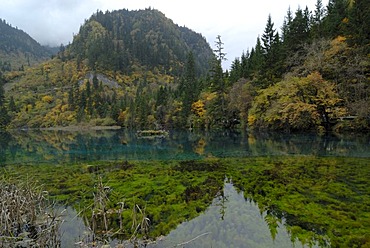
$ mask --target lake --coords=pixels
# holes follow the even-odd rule
[[[66,222],[62,226],[64,233],[62,240],[63,247],[73,247],[87,232],[87,227],[95,226],[95,238],[101,242],[106,239],[113,245],[123,243],[127,246],[133,246],[133,234],[137,235],[136,244],[143,245],[144,239],[154,241],[146,245],[150,247],[250,247],[293,247],[297,246],[331,247],[370,245],[370,135],[352,136],[318,136],[310,134],[257,134],[230,132],[170,132],[168,137],[143,138],[128,130],[52,131],[29,130],[0,133],[0,166],[16,176],[30,176],[44,185],[52,197],[67,208]],[[91,218],[91,209],[99,182],[110,189],[108,205],[110,230],[124,230],[108,237],[100,220]],[[119,202],[123,202],[121,216],[117,214]],[[139,223],[136,231],[132,229],[134,223]],[[148,218],[148,228],[143,221]]]
[[[200,159],[208,157],[274,156],[281,155],[285,156],[298,155],[331,156],[360,157],[370,157],[370,135],[353,137],[349,136],[330,136],[275,134],[262,134],[254,135],[246,133],[236,133],[228,132],[216,133],[171,132],[169,138],[139,138],[134,132],[119,130],[81,131],[50,131],[30,130],[28,131],[13,131],[9,133],[0,133],[1,148],[0,153],[0,165],[15,164],[65,164],[95,161],[140,160],[177,160]]]

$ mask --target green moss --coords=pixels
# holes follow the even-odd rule
[[[33,178],[49,191],[50,196],[81,209],[87,208],[93,204],[93,197],[99,176],[110,189],[108,208],[118,210],[118,202],[125,201],[125,208],[122,214],[125,231],[123,238],[128,238],[132,233],[132,209],[137,205],[145,209],[151,225],[148,234],[152,237],[167,234],[182,222],[194,218],[204,211],[223,191],[225,177],[230,178],[238,191],[243,191],[245,198],[251,199],[258,204],[261,212],[267,212],[265,219],[270,228],[271,236],[276,235],[277,223],[284,223],[293,241],[309,245],[317,242],[322,246],[341,246],[356,247],[370,245],[370,177],[368,159],[354,158],[322,158],[298,156],[294,157],[263,157],[194,161],[173,161],[169,162],[153,161],[140,161],[85,164],[60,166],[16,166],[1,168],[10,179],[21,180],[26,177]],[[117,228],[117,214],[113,214],[111,224]],[[92,213],[87,211],[86,216]]]

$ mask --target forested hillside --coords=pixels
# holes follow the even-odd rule
[[[60,53],[52,60],[14,75],[4,74],[6,97],[1,105],[11,118],[10,127],[41,127],[79,125],[119,125],[123,127],[138,129],[190,128],[221,129],[247,128],[255,130],[302,131],[370,131],[370,24],[369,1],[330,0],[328,6],[323,6],[321,0],[317,0],[315,9],[288,9],[281,28],[275,27],[272,16],[267,16],[266,27],[256,39],[256,45],[246,50],[233,61],[230,69],[224,72],[220,64],[226,59],[222,37],[215,37],[215,48],[213,52],[202,36],[184,27],[179,27],[157,10],[150,9],[135,11],[122,10],[104,13],[99,11],[86,21],[70,45],[62,48]]]
[[[36,41],[23,31],[13,27],[4,20],[0,19],[0,69],[2,72],[16,70],[23,70],[25,66],[30,66],[40,62],[48,59],[53,54],[48,49],[42,46]]]
[[[10,127],[43,127],[77,125],[120,125],[132,128],[157,128],[185,126],[186,118],[181,113],[182,103],[177,89],[186,70],[187,64],[191,63],[192,75],[194,85],[193,90],[201,89],[196,85],[195,78],[205,76],[208,72],[210,67],[209,63],[214,57],[212,50],[206,40],[199,34],[185,27],[179,27],[157,10],[150,9],[135,11],[122,10],[104,13],[99,11],[94,14],[83,24],[70,45],[61,47],[59,54],[53,59],[22,72],[5,74],[8,107],[11,120]]]
[[[157,10],[152,9],[133,11],[124,10],[103,13],[99,11],[92,16],[80,29],[79,33],[75,36],[72,44],[70,48],[70,57],[76,58],[79,64],[83,59],[87,59],[89,68],[96,70],[112,70],[127,73],[131,73],[136,66],[143,66],[148,70],[157,70],[164,74],[177,75],[181,74],[183,63],[186,59],[187,54],[191,51],[196,55],[196,62],[198,75],[206,73],[209,68],[208,64],[212,53],[208,44],[202,36],[184,27],[180,27],[176,25],[162,13]]]
[[[347,0],[330,0],[327,7],[322,6],[321,0],[317,0],[316,10],[298,9],[294,12],[289,9],[284,19],[284,24],[279,33],[269,15],[265,29],[261,36],[257,38],[256,46],[241,55],[241,59],[235,59],[229,74],[230,92],[229,96],[238,95],[240,101],[230,100],[229,111],[237,114],[243,124],[255,129],[263,129],[291,131],[318,130],[317,131],[369,130],[370,118],[370,18],[370,2],[362,0],[357,1]]]

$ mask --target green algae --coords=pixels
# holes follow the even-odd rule
[[[252,199],[259,204],[260,209],[265,210],[272,215],[284,219],[291,233],[292,237],[296,237],[304,243],[309,243],[311,239],[318,241],[322,246],[345,247],[364,246],[370,244],[370,220],[368,216],[370,209],[370,167],[368,159],[298,157],[286,158],[275,157],[267,159],[261,159],[255,162],[261,164],[257,170],[250,166],[245,166],[244,173],[248,172],[249,180],[239,174],[239,178],[233,178],[234,184],[244,190],[245,197]],[[232,168],[241,168],[240,163],[234,163]]]
[[[124,231],[116,237],[123,239],[130,238],[133,232],[132,227],[133,221],[132,210],[136,205],[145,210],[151,224],[146,235],[153,238],[167,234],[181,223],[196,217],[207,209],[215,198],[222,197],[225,178],[229,178],[239,192],[243,192],[246,199],[254,201],[265,215],[264,220],[268,224],[272,238],[276,237],[277,227],[282,223],[287,229],[293,242],[298,241],[309,246],[315,244],[325,247],[358,247],[370,245],[370,166],[367,158],[321,158],[309,156],[296,156],[292,157],[265,157],[210,159],[198,161],[147,161],[97,162],[93,164],[85,164],[58,166],[39,165],[6,167],[2,169],[9,178],[20,180],[26,176],[31,177],[48,190],[50,196],[59,201],[83,211],[84,215],[91,216],[91,207],[99,178],[111,189],[107,206],[111,213],[109,223],[112,229],[119,229],[117,212],[120,202],[124,202],[125,210],[121,213]]]

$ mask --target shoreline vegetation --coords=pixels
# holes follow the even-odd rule
[[[49,193],[49,197],[57,202],[72,206],[85,218],[88,217],[86,224],[94,227],[96,240],[115,239],[126,241],[135,236],[136,241],[143,239],[152,241],[176,228],[180,223],[197,217],[207,209],[215,197],[222,197],[225,178],[229,179],[237,190],[243,193],[245,198],[257,203],[261,212],[267,213],[265,220],[270,229],[272,239],[276,233],[277,223],[284,223],[292,239],[305,245],[316,244],[322,247],[344,245],[348,247],[370,245],[370,190],[367,158],[321,158],[313,156],[274,157],[259,157],[218,159],[214,158],[195,161],[135,161],[99,162],[67,166],[59,165],[32,165],[12,167],[8,166],[1,168],[12,182],[23,179],[26,175],[36,183],[43,186]]]
[[[60,126],[44,128],[27,128],[9,129],[3,130],[5,131],[18,130],[26,131],[31,130],[52,131],[87,131],[96,130],[94,131],[103,130],[116,130],[125,129],[124,127],[120,126],[104,126],[82,125],[72,125],[70,126]],[[138,137],[166,137],[169,135],[169,131],[165,130],[137,130],[136,133]]]
[[[15,182],[14,178],[4,178],[4,174],[0,180],[0,200],[1,204],[0,219],[0,247],[60,247],[61,237],[60,227],[63,223],[62,213],[64,212],[59,213],[54,209],[55,205],[49,197],[48,192],[43,190],[41,185],[27,179],[19,180]]]
[[[70,44],[60,47],[60,51],[51,59],[35,65],[23,65],[19,68],[14,68],[6,61],[0,61],[0,128],[46,128],[86,123],[99,126],[120,126],[124,128],[139,130],[152,130],[159,129],[170,130],[182,128],[206,130],[244,130],[277,131],[289,133],[298,132],[312,132],[321,133],[370,132],[370,98],[369,75],[370,71],[369,48],[369,2],[362,1],[332,0],[325,6],[318,0],[314,11],[307,8],[294,10],[288,9],[281,28],[276,28],[271,16],[267,17],[266,27],[256,39],[256,46],[248,48],[237,58],[226,58],[225,47],[221,37],[217,35],[213,49],[201,34],[175,24],[158,10],[150,9],[131,11],[123,9],[103,12],[99,10],[84,22]],[[7,41],[3,49],[13,51],[13,41],[20,37],[19,31],[2,21]],[[222,65],[225,59],[233,59],[230,68],[223,70]],[[19,43],[20,48],[28,45]]]
[[[74,125],[72,126],[61,126],[45,128],[39,128],[39,130],[54,131],[77,131],[94,130],[118,130],[123,128],[120,126],[100,126],[82,125]]]
[[[157,9],[97,11],[85,20],[70,44],[60,46],[59,51],[48,60],[48,53],[24,32],[0,19],[3,41],[0,45],[0,54],[6,55],[0,62],[0,245],[58,247],[61,241],[58,230],[63,217],[55,214],[52,202],[73,208],[89,231],[86,237],[72,237],[80,247],[98,246],[105,248],[112,244],[149,247],[185,223],[203,215],[216,200],[221,212],[214,218],[223,219],[227,215],[244,222],[238,226],[233,224],[215,235],[207,230],[212,223],[202,223],[203,232],[181,242],[178,246],[206,237],[221,247],[246,247],[247,237],[240,230],[246,225],[252,225],[255,233],[263,233],[250,223],[248,217],[226,209],[225,185],[231,185],[245,202],[254,203],[268,229],[265,233],[274,241],[283,226],[292,245],[331,247],[370,247],[370,178],[369,157],[370,105],[370,24],[370,1],[330,0],[327,7],[318,0],[314,10],[299,8],[295,10],[288,9],[281,28],[276,27],[270,15],[254,46],[247,48],[236,58],[226,58],[227,49],[220,36],[216,37],[213,50],[203,35],[176,24]],[[243,140],[231,135],[230,146],[221,135],[243,133]],[[268,248],[263,238],[257,235],[255,243]],[[227,71],[222,66],[226,59],[233,59]],[[172,131],[178,129],[191,131],[183,136]],[[279,133],[275,139],[263,139],[271,133]],[[306,134],[303,140],[294,134]],[[199,247],[209,247],[211,243],[205,243]],[[349,134],[351,139],[341,138]]]

